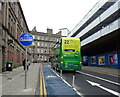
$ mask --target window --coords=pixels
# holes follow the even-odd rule
[[[43,46],[43,41],[41,44],[42,48]]]
[[[45,47],[45,43],[43,43],[43,47]]]
[[[42,41],[44,38],[42,35],[41,37]]]
[[[44,40],[46,40],[46,36],[44,36]]]
[[[35,44],[33,40],[32,44],[34,47]]]
[[[38,36],[37,39],[40,40],[40,36]]]
[[[43,53],[43,49],[41,47],[41,53]]]
[[[43,60],[43,56],[41,56],[41,60]]]
[[[45,61],[48,59],[46,58],[48,57],[44,56]]]
[[[59,39],[57,37],[56,41],[59,42]]]
[[[37,50],[38,54],[40,51],[40,49],[38,47]]]
[[[49,44],[49,46],[50,48],[52,44]]]
[[[45,43],[45,47],[47,47],[47,43]]]
[[[38,42],[38,46],[40,46],[40,42]]]
[[[35,36],[33,34],[33,39],[35,39]]]

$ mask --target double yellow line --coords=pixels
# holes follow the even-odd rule
[[[42,68],[42,64],[40,64],[40,97],[43,96],[43,97],[47,97],[46,86],[45,85],[44,76]]]

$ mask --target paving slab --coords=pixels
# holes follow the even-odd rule
[[[24,72],[23,67],[20,67],[15,69],[11,72],[7,72],[3,73],[2,77],[4,82],[3,81],[2,88],[2,95],[10,95],[8,96],[13,95],[35,95],[36,88],[37,86],[39,71],[39,66],[41,65],[35,64],[31,64],[29,69],[27,73],[27,87],[25,90],[25,70]]]

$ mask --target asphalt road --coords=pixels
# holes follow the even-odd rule
[[[117,95],[119,95],[119,96],[120,97],[120,95],[120,94],[117,93],[120,93],[120,86],[119,81],[120,83],[120,78],[118,77],[108,75],[95,72],[91,71],[83,70],[79,71],[78,70],[75,74],[75,87],[77,90],[78,91],[85,97],[94,97],[92,96],[97,97],[104,97],[102,96],[107,97],[105,96],[110,97],[118,97]],[[63,74],[62,75],[65,80],[71,85],[72,85],[73,77],[74,72],[63,72]],[[57,73],[59,74],[58,71]]]

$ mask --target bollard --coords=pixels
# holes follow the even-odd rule
[[[60,70],[60,77],[62,77],[62,70]]]
[[[75,85],[75,72],[73,75],[72,87],[76,86]]]

